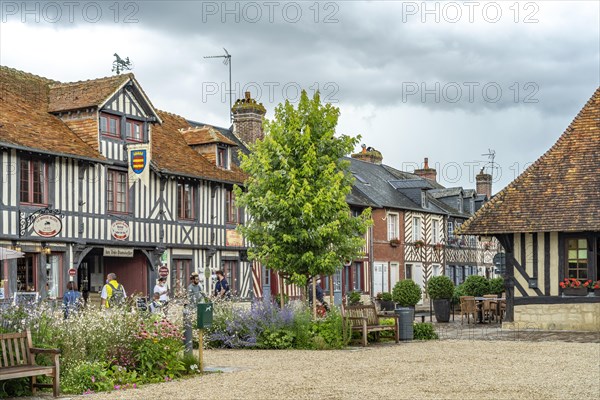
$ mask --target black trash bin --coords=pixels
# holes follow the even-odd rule
[[[399,316],[398,320],[399,328],[399,334],[400,340],[407,341],[413,340],[413,332],[414,312],[414,308],[408,307],[400,307],[395,309],[395,313]]]

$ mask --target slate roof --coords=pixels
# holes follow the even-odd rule
[[[0,143],[11,147],[27,149],[35,149],[46,153],[97,160],[105,159],[98,151],[98,149],[83,140],[64,122],[59,118],[51,114],[48,109],[49,85],[57,82],[51,80],[0,65]]]
[[[597,90],[553,146],[511,183],[477,211],[473,217],[461,226],[460,233],[485,235],[520,232],[553,232],[600,231],[600,87]]]

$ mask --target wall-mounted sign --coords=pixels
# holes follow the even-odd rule
[[[233,229],[227,229],[226,232],[226,246],[237,247],[242,247],[243,245],[243,239],[241,234],[237,231]]]
[[[111,225],[111,233],[114,239],[123,241],[128,239],[129,237],[130,231],[129,227],[127,223],[123,221],[114,221]]]
[[[72,268],[67,272],[69,272],[69,276],[73,276],[72,277],[76,275],[77,274],[77,270],[73,268]]]
[[[36,217],[33,223],[33,229],[36,234],[42,237],[50,238],[58,235],[62,229],[62,222],[57,216],[47,214],[43,214]]]
[[[107,257],[133,257],[134,253],[134,249],[132,248],[122,248],[110,247],[106,247],[105,246],[103,255]]]
[[[160,277],[167,277],[169,274],[169,268],[165,266],[161,266],[158,271]]]

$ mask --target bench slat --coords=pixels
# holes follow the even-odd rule
[[[24,364],[31,365],[31,359],[29,351],[29,347],[27,345],[25,339],[27,338],[22,338],[20,339],[21,351],[21,355],[23,363]]]
[[[11,366],[15,366],[14,360],[14,356],[12,346],[12,344],[10,340],[7,340],[6,342],[8,349],[9,361],[8,365]]]
[[[27,335],[27,334],[23,332],[21,333],[14,333],[0,334],[0,340],[12,339],[15,338],[26,337]]]
[[[0,340],[1,347],[2,351],[2,358],[0,361],[0,367],[8,367],[7,351],[6,347],[5,342],[4,340]]]
[[[44,375],[53,376],[55,369],[51,366],[45,366],[39,367],[33,366],[21,366],[17,367],[2,368],[1,379],[4,380],[18,378],[35,376]]]

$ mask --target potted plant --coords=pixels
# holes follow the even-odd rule
[[[362,304],[361,303],[361,293],[357,291],[353,291],[349,293],[347,300],[347,302],[349,306]]]
[[[469,296],[480,297],[486,294],[490,293],[489,282],[485,277],[477,275],[472,275],[467,277],[463,283],[465,295]]]
[[[396,247],[400,244],[400,240],[398,238],[394,238],[389,241],[391,242],[389,242],[392,247]]]
[[[500,297],[505,290],[504,283],[504,279],[500,277],[496,278],[493,278],[488,281],[489,291],[490,294],[494,294]]]
[[[419,249],[424,247],[425,246],[425,242],[422,240],[418,240],[414,242],[414,245],[416,249]]]
[[[413,340],[413,334],[414,312],[414,306],[421,300],[422,296],[421,288],[413,281],[409,279],[405,279],[397,282],[394,287],[392,293],[393,301],[397,303],[400,307],[395,310],[399,317],[398,321],[399,327],[400,340]]]
[[[426,292],[433,301],[434,310],[437,322],[448,322],[450,318],[450,302],[454,293],[454,284],[449,277],[442,275],[433,277],[428,280]]]
[[[562,289],[563,296],[587,296],[587,288],[591,285],[591,280],[587,280],[582,284],[578,279],[574,278],[566,278],[559,284]]]
[[[434,249],[439,252],[440,251],[442,250],[444,245],[442,244],[444,243],[437,243],[434,245]]]
[[[590,284],[590,288],[593,289],[594,294],[596,297],[600,297],[600,279],[594,283]]]
[[[381,295],[380,302],[381,310],[384,311],[394,311],[395,307],[395,304],[393,300],[392,294],[388,292],[382,292]]]

